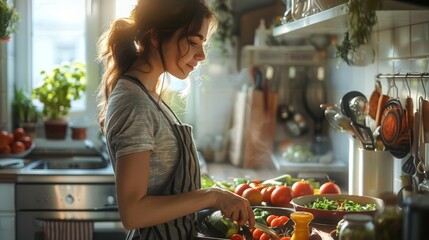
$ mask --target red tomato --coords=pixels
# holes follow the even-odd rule
[[[285,237],[282,237],[278,240],[291,240],[291,237],[287,236],[283,236]]]
[[[306,195],[312,195],[314,194],[314,190],[313,186],[309,183],[303,180],[302,181],[296,182],[292,185],[292,189],[293,195],[295,198]]]
[[[12,152],[15,153],[20,153],[25,151],[26,149],[24,143],[23,143],[19,141],[14,141],[16,142],[12,143]]]
[[[233,234],[230,239],[233,240],[244,240],[244,237],[239,234]]]
[[[270,224],[270,228],[271,226],[272,228],[280,226],[281,224],[280,225],[281,221],[280,218],[276,217],[278,218],[273,219]]]
[[[10,146],[11,145],[5,145],[4,147],[0,147],[0,154],[9,154],[13,151],[12,150]]]
[[[271,204],[271,202],[270,198],[272,193],[276,187],[274,186],[270,186],[263,188],[261,191],[261,192],[263,196],[263,201],[269,205]]]
[[[271,239],[270,235],[269,235],[265,233],[263,233],[259,239],[260,240],[271,240]]]
[[[5,146],[10,144],[13,143],[14,139],[12,134],[8,133],[9,132],[2,130],[4,131],[0,131],[0,147],[5,147]]]
[[[319,189],[320,194],[341,194],[341,190],[339,186],[335,183],[331,181],[329,181],[322,184]]]
[[[290,219],[286,216],[281,216],[279,217],[280,221],[280,225],[282,226],[286,224],[288,221]]]
[[[247,183],[244,183],[237,185],[234,191],[234,193],[236,193],[238,195],[242,196],[242,195],[244,191],[245,190],[249,188],[251,188],[251,186]]]
[[[13,131],[13,135],[16,140],[21,138],[27,135],[26,134],[26,133],[24,129],[22,128],[17,128]]]
[[[286,207],[290,205],[290,201],[291,201],[293,197],[293,193],[291,189],[287,186],[278,186],[272,193],[270,198],[272,206],[285,207]]]
[[[23,136],[25,137],[21,137],[20,139],[17,139],[22,142],[23,143],[24,143],[26,149],[30,148],[32,144],[32,140],[31,137],[27,136]]]
[[[269,215],[266,220],[267,224],[270,225],[271,225],[272,220],[276,218],[278,218],[278,216],[276,215]]]
[[[253,239],[255,240],[259,240],[261,236],[263,233],[264,232],[258,229],[254,229],[252,235]]]

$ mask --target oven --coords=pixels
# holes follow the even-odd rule
[[[45,235],[52,233],[47,233],[43,226],[50,222],[63,222],[74,223],[82,221],[91,224],[93,240],[125,239],[126,235],[126,231],[120,220],[116,202],[115,188],[114,183],[45,183],[17,183],[16,188],[16,224],[17,228],[16,232],[17,240],[43,240]]]

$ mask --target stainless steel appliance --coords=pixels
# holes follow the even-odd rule
[[[89,221],[94,223],[93,240],[125,239],[127,233],[120,220],[117,206],[113,173],[110,164],[94,164],[101,159],[90,158],[84,159],[73,158],[65,160],[38,160],[23,168],[17,176],[16,193],[16,240],[44,240],[44,222],[49,221]]]
[[[16,220],[17,218],[17,240],[44,240],[44,230],[43,226],[45,221],[62,221],[67,220],[90,221],[94,223],[93,240],[104,239],[125,239],[126,233],[120,221],[117,209],[114,184],[105,183],[107,184],[17,184],[16,189],[17,203],[16,207],[17,211]]]

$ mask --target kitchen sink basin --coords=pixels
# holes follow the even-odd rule
[[[99,157],[73,157],[69,158],[47,159],[42,159],[34,161],[34,162],[27,166],[27,170],[69,170],[73,169],[80,170],[93,170],[106,168],[109,166],[109,162],[103,160]]]

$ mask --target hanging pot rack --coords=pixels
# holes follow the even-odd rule
[[[429,77],[429,73],[427,72],[425,73],[406,73],[388,74],[379,74],[376,76],[379,80],[381,78],[394,79],[399,78],[397,79],[412,78],[419,78],[424,79],[422,78],[428,79]]]

